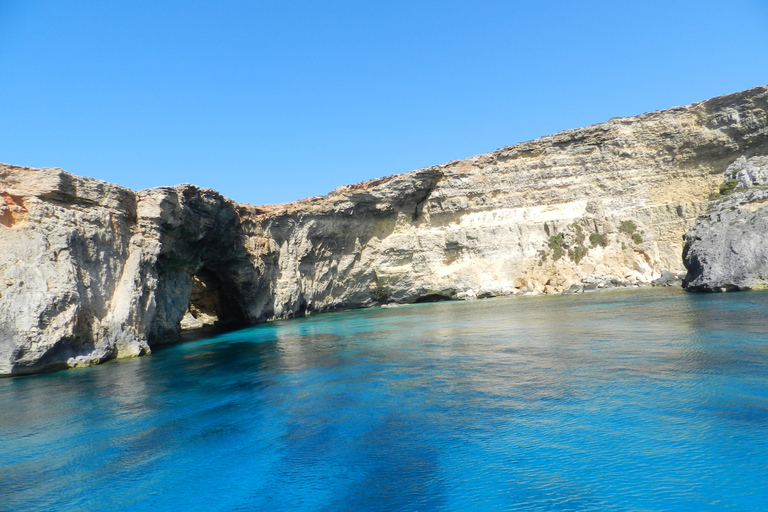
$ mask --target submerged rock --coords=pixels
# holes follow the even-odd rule
[[[727,168],[718,195],[712,200],[706,213],[699,217],[685,236],[684,263],[688,271],[683,286],[688,291],[734,291],[768,289],[768,207],[768,155],[749,158],[740,158]]]
[[[468,299],[517,294],[559,293],[648,283],[665,269],[681,272],[682,235],[703,211],[726,166],[741,156],[750,156],[768,146],[768,87],[761,87],[691,105],[568,131],[478,156],[336,189],[327,195],[281,205],[238,205],[211,190],[184,185],[137,191],[55,170],[0,165],[0,374],[28,373],[100,363],[109,359],[147,354],[152,346],[177,339],[181,328],[245,324],[338,309],[452,299]],[[763,176],[745,165],[743,175],[751,184],[750,194]]]

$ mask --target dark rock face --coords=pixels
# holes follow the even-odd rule
[[[683,260],[688,272],[682,286],[688,291],[709,292],[752,290],[768,288],[768,207],[768,156],[748,158],[738,158],[726,171],[718,196],[711,201],[708,211],[697,219],[684,238]]]
[[[183,185],[178,187],[153,189],[139,192],[139,228],[143,236],[157,241],[157,252],[150,267],[156,275],[157,282],[154,291],[155,312],[146,334],[150,344],[174,341],[178,335],[181,321],[188,308],[195,276],[199,276],[212,287],[216,287],[215,298],[206,298],[217,311],[220,320],[230,323],[248,323],[258,319],[249,316],[243,305],[251,298],[253,283],[257,281],[258,275],[245,248],[236,204],[210,189],[200,189],[191,185]]]

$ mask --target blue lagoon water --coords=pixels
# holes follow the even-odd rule
[[[258,326],[157,350],[152,356],[41,376],[0,379],[0,511],[178,510],[197,511],[538,510],[542,511],[761,510],[768,506],[768,293],[687,295],[679,291],[640,290],[560,297],[511,298],[341,312]]]

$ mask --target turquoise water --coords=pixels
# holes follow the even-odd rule
[[[0,511],[61,511],[174,510],[195,511],[538,510],[543,511],[764,510],[768,496],[768,293],[687,295],[679,291],[635,290],[562,297],[513,298],[353,311],[262,325],[156,351],[152,356],[41,376],[0,379]]]

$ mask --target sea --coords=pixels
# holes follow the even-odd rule
[[[768,509],[768,292],[688,294],[677,289],[642,288],[565,296],[517,297],[365,309],[322,314],[216,334],[155,350],[150,356],[50,374],[0,379],[0,511],[23,511],[755,511]]]

